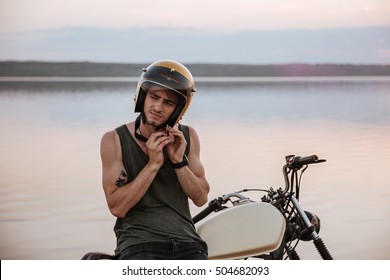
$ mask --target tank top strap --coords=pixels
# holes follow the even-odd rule
[[[132,148],[133,150],[137,144],[134,139],[131,135],[129,130],[126,124],[123,124],[115,129],[120,139],[121,151],[122,157],[122,161],[126,171],[126,174],[130,174],[130,162],[128,159],[130,154],[131,156],[132,152]],[[128,181],[129,180],[129,176],[127,176]]]
[[[185,125],[179,123],[179,126],[178,127],[180,131],[182,131],[187,142],[187,146],[185,152],[186,155],[188,156],[190,149],[190,144],[191,146],[190,139],[189,127]]]

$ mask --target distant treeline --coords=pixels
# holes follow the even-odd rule
[[[386,76],[390,75],[390,65],[368,65],[346,64],[277,64],[259,65],[237,64],[203,64],[195,63],[186,65],[195,77],[219,77],[240,76],[244,77],[251,76],[257,77],[300,76]],[[42,62],[28,61],[24,62],[10,61],[0,61],[0,76],[6,76],[11,77],[15,76],[28,77],[138,77],[142,72],[142,68],[148,66],[148,62],[144,64],[106,63],[82,62]]]

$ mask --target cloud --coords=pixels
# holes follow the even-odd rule
[[[185,62],[228,63],[253,63],[257,64],[278,63],[369,63],[379,64],[390,63],[390,27],[366,28],[307,30],[253,31],[244,31],[232,33],[212,34],[205,33],[195,29],[181,28],[174,29],[158,28],[103,29],[99,28],[66,28],[28,32],[14,33],[0,38],[0,60],[7,60],[86,61],[115,62],[148,62],[163,58],[170,58]]]
[[[246,30],[274,30],[290,28],[298,29],[307,28],[313,29],[326,28],[347,28],[367,26],[381,26],[390,25],[390,2],[386,0],[333,0],[323,1],[301,0],[288,1],[284,0],[275,0],[271,3],[267,0],[203,0],[191,1],[169,0],[164,1],[156,0],[55,0],[0,0],[0,33],[39,29],[51,29],[67,27],[94,27],[111,29],[116,28],[154,27],[173,28],[191,28],[229,32],[234,32]]]

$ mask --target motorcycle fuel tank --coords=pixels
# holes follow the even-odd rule
[[[201,238],[207,242],[209,251],[209,259],[240,259],[267,253],[274,251],[280,246],[286,226],[284,217],[275,207],[268,203],[260,202],[251,202],[249,203],[237,205],[217,212],[200,221],[196,225],[197,231]]]

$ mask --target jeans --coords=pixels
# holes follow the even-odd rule
[[[183,242],[172,239],[171,241],[165,242],[151,242],[134,245],[127,248],[120,253],[119,259],[124,260],[208,260],[207,249],[199,242]]]

